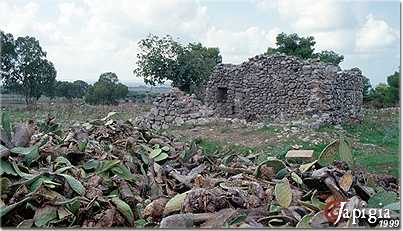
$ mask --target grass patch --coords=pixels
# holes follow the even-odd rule
[[[321,126],[317,129],[314,129],[315,131],[320,132],[334,133],[338,130],[336,129],[335,129],[334,125],[319,125]]]
[[[225,144],[215,141],[208,139],[203,138],[199,138],[194,141],[200,146],[200,147],[205,155],[211,155],[227,153],[245,155],[258,152],[256,148],[239,145],[231,144]]]
[[[9,106],[1,108],[1,113],[7,110],[10,114],[11,122],[14,124],[20,122],[26,122],[31,119],[35,121],[42,121],[46,119],[48,115],[55,117],[58,123],[65,127],[69,126],[77,122],[84,122],[105,117],[109,112],[113,111],[118,112],[113,118],[124,120],[133,119],[137,116],[143,114],[149,110],[149,107],[145,105],[138,105],[130,103],[126,103],[118,105],[102,105],[94,106],[85,104],[69,103],[60,103],[58,104],[38,104],[36,108],[29,109],[24,106]]]
[[[385,153],[381,151],[377,151],[369,152],[362,150],[353,150],[353,155],[356,165],[362,167],[366,168],[367,171],[373,173],[379,173],[390,174],[399,177],[400,175],[400,160],[399,155],[392,153]]]
[[[218,142],[207,139],[204,139],[200,138],[195,141],[200,147],[205,155],[213,155],[223,150],[223,148],[222,144],[218,143]]]
[[[257,132],[268,134],[272,134],[277,133],[281,130],[280,129],[275,127],[269,126],[264,126],[264,127],[257,129]]]

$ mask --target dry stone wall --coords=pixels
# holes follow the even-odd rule
[[[163,93],[157,97],[153,103],[153,106],[150,112],[144,117],[139,120],[139,125],[145,127],[155,129],[166,129],[174,126],[191,125],[207,123],[209,118],[210,118],[214,115],[214,111],[205,106],[200,100],[196,99],[196,95],[187,95],[177,89],[173,89],[171,92]]]
[[[325,123],[337,123],[352,118],[359,118],[361,114],[363,78],[361,71],[357,68],[349,70],[343,70],[338,66],[321,63],[317,60],[301,60],[297,58],[280,54],[270,55],[258,55],[239,65],[223,64],[217,66],[206,84],[202,94],[205,104],[215,111],[218,116],[225,117],[240,118],[250,120],[263,120],[268,119],[281,120],[310,117]]]

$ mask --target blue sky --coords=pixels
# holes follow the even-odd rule
[[[223,61],[229,63],[240,63],[257,54],[263,53],[269,46],[274,46],[276,35],[281,32],[296,33],[304,36],[311,35],[315,37],[317,51],[326,50],[333,50],[345,56],[345,60],[341,63],[341,67],[346,69],[358,66],[374,85],[385,81],[386,76],[398,69],[400,64],[400,1],[375,1],[287,0],[157,0],[151,1],[113,0],[76,0],[72,1],[58,0],[0,0],[0,29],[18,36],[30,35],[38,38],[42,46],[48,53],[49,58],[55,65],[58,72],[57,79],[62,80],[82,79],[91,82],[96,81],[100,74],[107,71],[116,72],[121,80],[126,83],[142,83],[142,79],[133,75],[138,49],[137,42],[149,33],[161,35],[168,34],[181,38],[183,42],[198,41],[208,46],[219,47],[223,57]]]

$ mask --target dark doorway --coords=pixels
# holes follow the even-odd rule
[[[228,96],[228,89],[224,87],[218,87],[217,90],[217,101],[220,102],[225,102],[227,100]]]

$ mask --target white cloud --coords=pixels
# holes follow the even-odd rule
[[[330,31],[316,32],[310,34],[314,37],[316,42],[315,46],[317,50],[317,51],[326,50],[331,50],[342,53],[343,54],[348,54],[354,49],[355,31],[354,29],[341,29],[339,30]]]
[[[366,18],[366,22],[361,26],[357,32],[356,37],[355,44],[357,52],[367,52],[369,53],[379,51],[397,44],[399,37],[399,32],[395,30],[391,27],[384,21],[376,18],[370,13]]]
[[[32,25],[36,18],[38,13],[39,8],[38,4],[34,2],[30,2],[23,6],[24,7],[19,7],[8,2],[4,1],[5,2],[0,2],[0,22],[5,31],[15,34],[20,35],[26,31],[30,31],[30,25]]]
[[[207,46],[218,47],[220,48],[221,53],[223,53],[223,62],[238,63],[245,61],[249,57],[265,52],[268,47],[275,45],[275,37],[281,31],[277,28],[274,28],[268,31],[257,27],[250,27],[244,31],[239,31],[235,32],[219,29],[212,27],[207,33],[205,42]]]
[[[335,0],[256,0],[256,8],[265,12],[276,12],[284,22],[290,25],[291,31],[290,33],[297,33],[302,36],[314,36],[316,43],[315,47],[317,51],[326,50],[334,50],[345,54],[350,52],[354,47],[355,33],[355,29],[357,22],[355,17],[356,13],[352,8],[352,4],[343,1]]]
[[[340,28],[344,28],[352,25],[354,18],[352,17],[352,12],[348,5],[342,1],[334,0],[267,0],[258,0],[256,3],[256,7],[261,10],[276,10],[285,22],[290,22],[295,31],[313,32],[334,30]]]
[[[135,67],[136,55],[138,51],[137,42],[149,33],[160,35],[168,33],[175,38],[180,37],[182,42],[199,41],[208,46],[219,47],[225,62],[239,63],[254,55],[265,52],[268,46],[275,46],[275,37],[279,32],[297,33],[304,36],[313,35],[317,43],[317,50],[330,49],[345,55],[355,54],[370,50],[379,50],[397,43],[400,35],[384,21],[369,15],[362,25],[356,24],[356,18],[361,18],[369,13],[364,10],[359,14],[350,8],[353,4],[343,1],[321,0],[249,0],[255,3],[257,9],[263,11],[265,16],[261,18],[252,18],[241,25],[231,25],[230,29],[219,25],[226,25],[241,12],[235,11],[232,16],[226,12],[208,11],[206,5],[214,7],[212,2],[193,0],[156,0],[152,1],[114,0],[94,0],[26,1],[0,0],[0,29],[18,36],[30,35],[36,37],[47,52],[49,58],[55,65],[58,72],[58,79],[74,80],[80,78],[93,81],[104,71],[115,71],[121,80],[141,82],[141,78],[135,78],[132,71]],[[368,3],[357,4],[358,9]]]
[[[72,2],[68,1],[54,2],[58,14],[49,18],[42,16],[49,13],[45,7],[35,2],[30,2],[24,5],[18,2],[5,0],[0,2],[0,21],[1,29],[17,36],[29,35],[38,38],[42,46],[48,52],[48,57],[55,65],[58,72],[58,79],[64,79],[71,80],[80,78],[94,80],[104,71],[112,71],[117,73],[120,79],[128,81],[142,81],[133,75],[133,71],[136,57],[138,40],[150,33],[162,34],[169,33],[175,37],[179,37],[189,40],[195,40],[204,34],[208,29],[207,18],[207,8],[201,5],[198,1],[176,0],[144,1],[121,0],[117,1],[93,1],[85,0]]]

